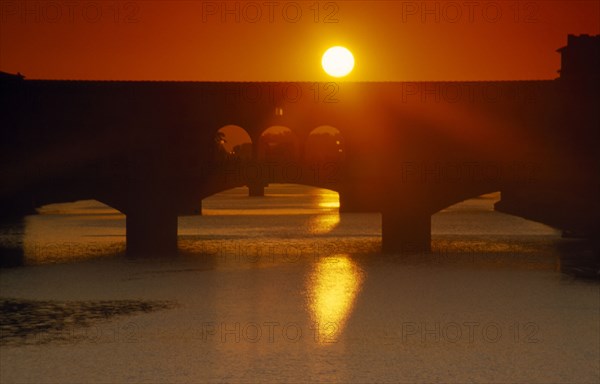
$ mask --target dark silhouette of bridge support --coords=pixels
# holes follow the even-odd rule
[[[406,207],[402,208],[395,207],[386,209],[382,213],[382,251],[385,253],[401,253],[430,252],[431,248],[431,215],[427,212],[414,208],[410,208]]]
[[[374,203],[371,201],[367,201],[364,196],[361,196],[351,189],[349,188],[338,192],[339,198],[339,213],[366,212],[377,212],[378,210]]]
[[[155,197],[146,197],[136,201],[133,207],[129,207],[126,213],[126,251],[129,256],[141,256],[145,257],[150,256],[173,255],[177,254],[177,238],[178,218],[177,211],[174,206],[164,199],[159,199]]]
[[[265,195],[265,184],[262,182],[250,182],[252,183],[248,183],[249,192],[249,196],[252,197],[261,197]]]

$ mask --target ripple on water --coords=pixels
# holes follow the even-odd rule
[[[40,301],[5,298],[0,298],[0,345],[44,344],[54,342],[76,341],[87,337],[89,333],[84,330],[97,323],[120,316],[142,313],[147,313],[176,307],[177,303],[173,301],[112,300],[108,301]]]

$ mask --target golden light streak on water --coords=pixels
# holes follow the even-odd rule
[[[328,214],[318,215],[311,217],[309,224],[309,229],[310,233],[319,235],[329,233],[336,228],[340,221],[340,217],[338,213],[334,214]]]
[[[351,313],[357,295],[360,291],[363,279],[361,270],[348,255],[338,255],[330,257],[323,258],[315,265],[307,280],[309,307],[313,322],[318,325],[319,343],[324,344],[335,342],[343,332],[346,320]]]
[[[340,206],[338,193],[333,191],[327,190],[322,190],[322,193],[318,195],[319,198],[318,205],[320,208],[324,208],[339,209]]]

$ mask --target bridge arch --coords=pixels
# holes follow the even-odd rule
[[[300,159],[301,148],[302,144],[297,134],[289,127],[281,125],[274,125],[267,128],[261,132],[257,146],[257,160],[277,163],[281,164],[289,162],[296,162]]]
[[[46,213],[59,212],[63,212],[64,209],[57,205],[68,205],[66,209],[76,212],[76,214],[86,214],[85,211],[89,209],[106,214],[125,214],[124,209],[119,207],[119,204],[109,199],[95,196],[91,196],[86,198],[80,198],[74,199],[66,197],[62,198],[48,198],[36,203],[35,211]]]
[[[448,202],[442,207],[438,209],[431,214],[433,215],[444,212],[458,205],[466,202],[472,200],[479,199],[483,199],[494,200],[494,205],[491,210],[506,215],[519,218],[538,225],[542,225],[559,230],[550,224],[539,221],[532,220],[532,219],[518,214],[512,213],[506,213],[499,211],[495,209],[495,204],[502,201],[502,189],[490,189],[482,193],[477,192],[461,198],[455,200],[449,203]]]
[[[254,151],[253,148],[254,143],[248,131],[242,127],[238,125],[229,124],[221,127],[214,132],[215,156],[219,159],[238,159],[248,161],[252,159]]]
[[[97,198],[91,197],[74,200],[68,197],[55,196],[51,197],[47,196],[35,201],[35,210],[18,222],[21,232],[9,235],[9,239],[18,235],[18,241],[22,243],[22,252],[11,254],[19,258],[10,261],[16,265],[44,263],[61,261],[70,261],[84,257],[109,256],[125,252],[126,216],[122,212]],[[0,250],[3,251],[3,243]],[[6,260],[0,260],[0,264]]]
[[[305,161],[309,163],[323,163],[344,161],[346,154],[345,140],[340,130],[330,125],[320,125],[309,132],[307,137],[303,155]]]
[[[306,204],[311,210],[322,211],[322,213],[337,213],[339,209],[339,192],[335,190],[316,186],[308,184],[278,183],[272,183],[266,189],[266,194],[271,194],[271,197],[293,197],[295,200],[301,197],[300,205]],[[266,209],[277,208],[276,203],[273,207],[271,202],[262,200],[242,199],[245,195],[244,191],[245,187],[235,187],[231,188],[224,188],[217,190],[212,190],[202,196],[203,201],[202,208],[215,209],[205,204],[208,200],[214,200],[219,197],[223,197],[226,195],[240,197],[240,199],[230,200],[236,204],[251,206],[255,204]],[[320,193],[313,193],[317,188]],[[221,206],[222,209],[230,209]],[[298,208],[304,210],[306,208]]]
[[[546,241],[549,237],[558,239],[560,232],[557,228],[542,222],[517,214],[501,212],[496,209],[496,205],[501,199],[501,191],[495,191],[466,199],[446,207],[432,215],[432,227],[436,234],[435,245],[431,252],[446,254],[472,252],[478,254],[500,254],[509,252],[513,255],[525,254],[531,250],[531,244],[538,240]]]
[[[469,191],[462,191],[456,190],[454,193],[446,191],[443,195],[439,195],[432,199],[429,205],[429,213],[432,215],[443,211],[455,205],[471,199],[477,198],[481,196],[497,193],[501,194],[501,188],[494,187],[490,186],[491,187],[485,187],[473,189]]]

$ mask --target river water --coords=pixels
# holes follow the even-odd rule
[[[380,253],[381,216],[374,213],[337,214],[338,195],[328,190],[288,185],[269,186],[263,198],[249,198],[243,187],[204,200],[203,215],[179,218],[179,256],[165,259],[135,260],[124,256],[125,216],[94,201],[49,205],[20,223],[3,225],[0,236],[4,260],[17,260],[21,266],[0,269],[0,303],[3,313],[0,329],[0,382],[345,382],[460,382],[597,383],[600,379],[600,285],[597,279],[597,248],[582,241],[562,238],[557,229],[492,211],[499,194],[490,194],[449,207],[432,217],[432,253],[397,255]]]

